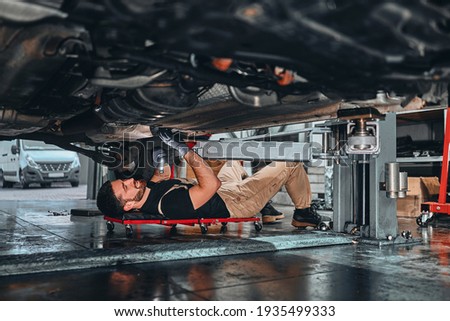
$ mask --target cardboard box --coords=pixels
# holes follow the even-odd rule
[[[435,200],[437,195],[439,194],[439,186],[440,186],[438,177],[408,177],[408,188],[407,197],[402,199],[397,199],[397,216],[402,217],[416,217],[420,215],[420,207],[423,202]]]

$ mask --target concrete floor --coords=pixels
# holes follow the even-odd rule
[[[220,226],[210,226],[208,234],[202,235],[198,226],[179,226],[176,234],[171,234],[168,227],[153,225],[135,226],[133,238],[126,238],[123,226],[117,225],[112,233],[108,231],[102,216],[83,217],[70,215],[70,210],[76,208],[95,209],[95,202],[86,200],[44,201],[0,201],[0,300],[82,300],[86,301],[107,300],[340,300],[405,300],[450,301],[450,223],[443,222],[426,228],[419,228],[413,219],[399,219],[399,231],[411,230],[414,242],[404,245],[375,246],[359,243],[350,236],[327,232],[296,230],[290,224],[292,208],[275,206],[286,214],[286,218],[277,224],[265,225],[260,233],[256,232],[252,223],[230,223],[225,234],[220,234]]]

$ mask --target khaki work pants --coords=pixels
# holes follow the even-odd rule
[[[218,174],[218,178],[223,184],[217,192],[225,203],[231,217],[243,218],[255,216],[284,185],[295,207],[299,209],[310,207],[311,199],[311,192],[309,180],[302,163],[286,162],[273,162],[262,169],[249,178],[239,161],[227,161]]]

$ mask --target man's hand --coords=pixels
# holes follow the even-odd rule
[[[170,129],[164,129],[164,128],[159,130],[158,135],[163,142],[169,146],[177,150],[182,158],[185,156],[185,155],[189,150],[188,146],[183,142],[176,141]]]

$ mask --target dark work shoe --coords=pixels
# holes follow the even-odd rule
[[[320,224],[318,223],[331,221],[331,219],[327,217],[319,215],[316,211],[316,210],[315,206],[311,206],[311,207],[303,209],[295,209],[293,217],[292,222],[291,224],[295,227],[304,227],[311,226],[315,227],[319,225]]]
[[[277,210],[270,204],[272,202],[268,202],[260,212],[262,216],[262,219],[263,223],[271,223],[284,218],[285,217],[283,213],[282,213]]]

